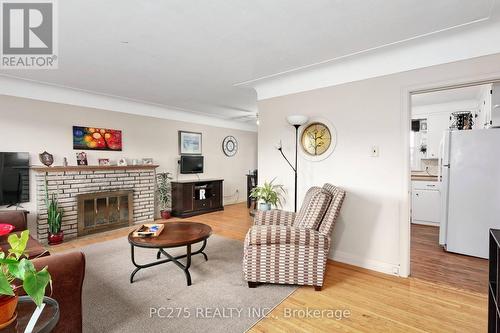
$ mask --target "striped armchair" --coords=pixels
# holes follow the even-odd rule
[[[254,224],[247,233],[244,244],[243,271],[244,277],[250,288],[256,287],[258,283],[296,284],[301,285],[313,285],[317,291],[321,290],[328,255],[331,243],[330,235],[344,199],[345,191],[338,187],[326,183],[322,188],[314,187],[307,192],[301,209],[297,214],[280,210],[258,211],[255,216]]]

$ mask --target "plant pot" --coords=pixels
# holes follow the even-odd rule
[[[170,219],[171,217],[171,211],[169,210],[161,210],[160,213],[162,219]]]
[[[271,209],[271,204],[265,203],[260,203],[259,206],[259,210],[264,211],[272,210]]]
[[[59,232],[55,234],[51,234],[49,231],[48,238],[48,244],[51,245],[57,245],[62,243],[63,241],[63,231],[59,231]]]
[[[0,296],[0,327],[4,327],[13,319],[17,305],[18,301],[18,296],[10,296],[2,295],[4,296]]]

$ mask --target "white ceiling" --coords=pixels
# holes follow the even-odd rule
[[[252,0],[206,0],[129,0],[64,0],[59,2],[59,70],[5,70],[0,73],[27,79],[196,112],[227,119],[236,119],[256,112],[256,93],[249,87],[236,84],[257,80],[310,65],[344,57],[371,49],[412,39],[454,27],[490,18],[494,0],[370,0]]]
[[[474,86],[431,92],[412,95],[412,106],[419,106],[439,104],[447,103],[470,100],[476,100],[478,103],[482,93],[487,85],[478,85]]]

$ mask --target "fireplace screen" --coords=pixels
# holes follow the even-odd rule
[[[116,191],[81,194],[77,196],[78,204],[78,236],[114,229],[126,226],[132,225],[133,221],[133,190],[127,190],[125,191]]]

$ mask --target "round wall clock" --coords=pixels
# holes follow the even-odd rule
[[[333,152],[336,142],[336,135],[334,127],[326,121],[320,120],[322,121],[314,121],[304,126],[300,138],[300,145],[305,157],[310,160],[315,161],[323,160]]]
[[[238,149],[238,143],[235,137],[231,136],[226,136],[223,141],[222,143],[222,147],[223,151],[226,156],[231,157],[235,155]]]

